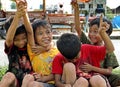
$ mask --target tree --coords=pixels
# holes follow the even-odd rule
[[[10,6],[11,6],[11,9],[16,9],[16,6],[15,2],[12,2]]]

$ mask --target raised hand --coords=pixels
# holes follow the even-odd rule
[[[114,47],[109,37],[106,32],[107,28],[109,27],[107,23],[105,22],[103,22],[103,15],[101,15],[100,18],[100,22],[99,33],[104,42],[104,44],[106,47],[106,52],[109,53],[114,51]]]
[[[100,19],[100,24],[98,25],[100,25],[99,29],[99,33],[106,31],[107,31],[107,28],[108,30],[110,26],[107,22],[103,22],[103,14],[101,14]]]
[[[26,0],[16,0],[16,2],[17,10],[16,15],[20,18],[26,14],[27,10],[27,4]]]

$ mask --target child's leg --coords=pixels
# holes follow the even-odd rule
[[[73,85],[75,83],[76,79],[76,72],[75,65],[72,63],[67,63],[65,64],[64,65],[63,69],[62,82],[63,80],[66,84],[70,84]]]
[[[3,77],[0,83],[0,87],[16,87],[17,82],[16,79],[15,75],[13,73],[9,72],[7,72]]]
[[[43,83],[35,81],[31,81],[33,82],[29,83],[27,87],[44,87]]]
[[[76,79],[75,85],[74,83],[73,87],[88,87],[89,85],[88,80],[82,77],[81,77],[77,80]]]
[[[51,84],[45,83],[34,81],[32,82],[27,86],[30,87],[55,87],[55,85]]]
[[[27,76],[26,74],[22,82],[22,86],[20,87],[28,87],[28,84],[33,82],[34,80],[34,79],[33,75],[28,74]]]
[[[106,81],[105,80],[102,76],[98,75],[94,75],[96,76],[92,76],[90,79],[90,83],[92,87],[107,87]]]

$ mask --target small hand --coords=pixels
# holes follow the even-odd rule
[[[80,66],[80,69],[84,72],[88,73],[88,72],[92,71],[92,65],[88,63],[85,62],[84,64]]]
[[[43,52],[48,51],[51,47],[51,45],[47,46],[49,47],[45,47],[38,45],[34,46],[31,47],[33,53],[35,53],[37,55],[41,54]]]
[[[103,22],[103,14],[101,14],[100,18],[100,22],[99,33],[101,33],[107,31],[107,28],[108,30],[110,26],[107,22]]]
[[[43,82],[42,81],[43,76],[41,74],[35,73],[33,75],[35,79],[35,81]]]
[[[27,11],[27,2],[24,0],[25,1],[22,0],[18,0],[20,1],[16,1],[17,10],[16,15],[19,17],[17,18],[21,18],[24,14],[25,15]]]
[[[41,46],[37,45],[36,46],[32,46],[31,48],[33,53],[36,53],[34,54],[38,55],[45,51],[47,49]]]

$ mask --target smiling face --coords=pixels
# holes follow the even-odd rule
[[[16,35],[14,39],[14,45],[19,48],[22,48],[26,46],[27,42],[27,38],[26,33],[23,33]]]
[[[95,45],[103,45],[102,41],[101,36],[100,36],[98,31],[99,31],[100,22],[100,18],[96,18],[92,20],[89,25],[90,28],[89,29],[88,37],[90,38],[91,42]],[[109,36],[111,34],[113,29],[112,25],[110,21],[104,18],[103,17],[103,21],[106,28],[106,32]]]
[[[100,36],[98,31],[99,29],[97,25],[94,25],[90,27],[89,30],[88,36],[91,41],[94,45],[100,45],[102,43],[102,39],[101,36]]]
[[[52,35],[51,28],[46,26],[42,27],[44,26],[40,26],[39,28],[38,26],[35,32],[35,40],[37,44],[44,47],[48,47],[51,43],[52,39]]]

